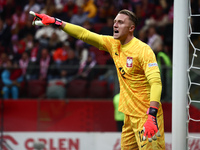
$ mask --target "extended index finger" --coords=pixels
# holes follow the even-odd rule
[[[28,13],[36,17],[37,18],[42,20],[42,15],[39,14],[32,11],[31,11]]]

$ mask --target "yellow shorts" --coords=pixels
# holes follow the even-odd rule
[[[157,116],[157,121],[160,133],[161,133],[161,137],[157,137],[157,140],[150,142],[149,143],[148,138],[146,141],[142,141],[142,137],[144,132],[143,130],[143,126],[146,121],[148,117],[147,115],[143,118],[139,118],[127,115],[125,115],[124,124],[124,125],[122,129],[121,142],[121,150],[165,150],[165,144],[164,131],[164,127],[163,114],[158,117]]]

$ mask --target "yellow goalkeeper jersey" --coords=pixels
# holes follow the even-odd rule
[[[109,52],[114,61],[117,71],[119,81],[120,85],[120,93],[119,110],[125,114],[138,117],[142,117],[146,114],[147,110],[150,106],[150,97],[151,87],[146,77],[156,72],[160,73],[157,63],[155,55],[151,48],[146,44],[134,37],[130,42],[124,45],[121,45],[120,41],[115,39],[111,36],[105,36],[94,33],[87,30],[81,27],[73,25],[68,23],[63,30],[76,38],[80,39],[102,50]],[[157,115],[161,115],[163,113],[161,103]],[[154,93],[156,92],[154,87]]]

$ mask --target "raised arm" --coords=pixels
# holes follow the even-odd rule
[[[99,48],[102,43],[102,35],[97,34],[86,29],[80,26],[79,26],[69,23],[62,21],[62,24],[60,28],[67,33],[72,36],[78,39],[82,40],[87,43],[96,47]]]

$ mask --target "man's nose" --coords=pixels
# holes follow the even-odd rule
[[[116,21],[113,26],[116,27],[118,27],[118,23]]]

